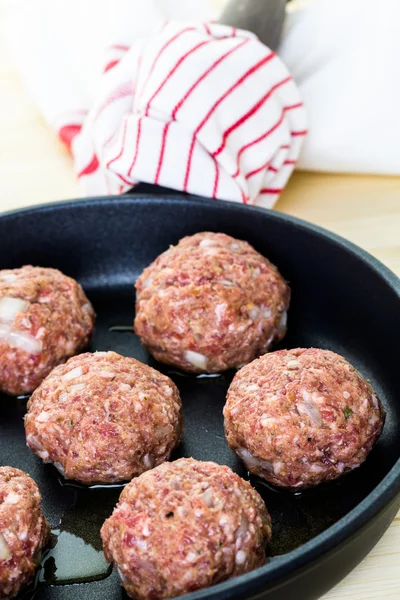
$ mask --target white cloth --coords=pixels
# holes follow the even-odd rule
[[[306,130],[305,113],[298,90],[282,61],[251,34],[213,23],[165,21],[165,17],[201,19],[212,14],[212,3],[201,0],[118,0],[101,2],[97,0],[37,0],[33,3],[21,2],[8,28],[9,38],[22,75],[47,120],[71,148],[84,195],[123,193],[140,181],[152,183],[200,195],[269,207],[273,205],[293,170]]]
[[[392,174],[400,174],[400,154],[399,150],[400,122],[398,115],[400,103],[400,70],[399,66],[400,44],[399,26],[400,20],[400,0],[315,0],[310,2],[295,3],[286,20],[283,41],[278,53],[288,67],[300,89],[307,111],[309,132],[302,150],[298,168],[326,171]]]

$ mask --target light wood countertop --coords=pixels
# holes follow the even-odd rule
[[[310,221],[323,226],[347,238],[367,250],[400,276],[400,178],[345,176],[303,173],[295,173],[277,206],[278,210]],[[76,197],[78,192],[69,154],[41,118],[33,104],[27,97],[2,45],[0,45],[0,131],[0,211],[57,200]],[[400,513],[385,535],[368,557],[340,584],[325,596],[323,600],[398,600],[400,596]]]

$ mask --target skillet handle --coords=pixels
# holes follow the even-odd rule
[[[248,30],[255,34],[260,40],[271,49],[275,51],[279,45],[280,40],[285,17],[285,9],[286,5],[289,0],[231,0],[226,3],[218,22],[241,29]]]

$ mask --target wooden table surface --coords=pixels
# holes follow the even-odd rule
[[[367,250],[400,276],[400,178],[343,176],[303,173],[295,173],[277,206],[278,210],[310,221],[323,226],[349,239]],[[28,99],[3,46],[0,44],[0,210],[4,211],[20,207],[62,199],[77,197],[78,193],[70,156],[53,133],[42,120],[33,103]],[[324,600],[400,600],[400,512],[386,534],[367,558],[339,585],[324,596]]]

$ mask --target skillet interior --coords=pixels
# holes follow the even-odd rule
[[[263,569],[263,579],[297,554],[289,552],[310,541],[317,547],[319,538],[313,539],[357,507],[388,474],[400,457],[400,446],[400,380],[398,376],[399,302],[399,282],[379,263],[347,242],[297,220],[274,213],[212,201],[133,196],[122,199],[79,201],[12,213],[0,217],[0,268],[12,268],[27,264],[56,267],[81,281],[99,316],[91,350],[114,350],[154,366],[172,377],[181,391],[184,406],[185,424],[184,442],[174,457],[185,456],[227,464],[245,478],[247,473],[226,444],[223,431],[222,407],[232,373],[213,378],[188,376],[154,362],[131,331],[111,330],[132,325],[134,300],[133,283],[143,268],[161,252],[185,235],[205,230],[221,231],[248,241],[275,263],[292,286],[292,303],[289,315],[289,333],[279,347],[315,346],[331,349],[344,355],[369,379],[381,398],[388,413],[384,434],[364,465],[342,479],[299,494],[276,491],[251,476],[252,482],[264,498],[273,517],[273,539],[269,551],[273,561]],[[54,529],[55,548],[45,557],[39,579],[60,584],[88,581],[79,587],[79,599],[126,598],[102,557],[98,530],[118,498],[120,489],[82,489],[68,485],[61,486],[55,468],[43,465],[26,447],[22,422],[26,401],[1,397],[0,444],[0,462],[27,470],[38,483],[44,497],[44,509]],[[66,600],[78,598],[76,586],[41,587],[36,592],[36,598]],[[235,597],[235,581],[224,584],[228,597]],[[399,473],[391,494],[399,490]],[[204,597],[212,597],[209,589]]]

